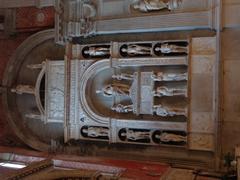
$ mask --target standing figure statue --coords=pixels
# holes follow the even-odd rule
[[[144,45],[129,44],[126,48],[122,48],[121,50],[123,53],[127,53],[129,56],[144,55],[151,55],[151,47],[143,46]]]
[[[99,56],[103,56],[110,55],[110,49],[105,47],[97,47],[91,46],[93,47],[88,47],[90,48],[86,50],[85,49],[84,54],[94,57]]]
[[[140,131],[129,130],[125,133],[126,132],[121,133],[121,136],[126,136],[128,140],[132,140],[134,141],[141,140],[146,140],[150,139],[150,133],[145,131],[146,132]]]
[[[154,81],[180,81],[187,80],[188,78],[187,73],[168,73],[158,72],[157,74],[153,74],[152,77]]]
[[[130,5],[134,8],[132,9],[139,10],[141,12],[145,12],[158,11],[166,9],[171,10],[178,9],[181,4],[181,0],[167,0],[169,1],[161,0],[132,0],[132,4]]]
[[[101,127],[88,127],[88,129],[83,129],[83,133],[87,134],[88,137],[108,137],[109,133],[109,130],[107,128]]]
[[[119,96],[129,96],[129,92],[130,88],[128,85],[122,84],[118,84],[118,83],[116,84],[110,84],[103,87],[102,90],[97,90],[96,93],[101,93],[104,94],[102,95],[106,97]]]
[[[180,115],[187,116],[187,109],[185,108],[163,108],[163,106],[161,105],[157,105],[153,106],[153,112],[157,113],[156,114],[156,115],[164,117],[171,116],[175,116]]]
[[[112,76],[113,79],[122,80],[133,80],[134,76],[135,75],[130,74],[122,73],[121,74],[113,75]]]
[[[133,112],[133,105],[126,105],[118,104],[116,105],[112,107],[111,106],[111,110],[115,111],[119,113],[124,113]]]
[[[158,139],[160,139],[161,142],[166,142],[164,143],[171,142],[186,142],[187,138],[186,136],[174,134],[172,133],[163,132],[165,133],[161,133],[160,135],[156,135],[157,140]]]
[[[188,51],[188,47],[175,45],[173,44],[164,43],[163,45],[162,43],[160,47],[156,47],[155,50],[155,51],[160,52],[164,54],[175,53],[187,53]]]
[[[28,63],[27,68],[34,70],[35,69],[41,69],[45,67],[46,63],[44,60],[41,64],[29,64]]]
[[[17,85],[17,87],[12,89],[11,88],[11,92],[18,94],[21,94],[19,95],[24,94],[30,94],[35,95],[35,88],[33,86],[29,85]]]
[[[169,96],[185,96],[186,98],[187,94],[187,89],[182,89],[178,88],[180,89],[174,88],[168,88],[165,86],[160,86],[162,87],[157,87],[156,91],[153,91],[154,95],[154,96],[158,97]]]

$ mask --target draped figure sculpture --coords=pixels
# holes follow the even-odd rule
[[[188,78],[187,73],[168,73],[158,72],[157,74],[153,74],[152,77],[153,80],[156,81],[180,81],[187,80]]]
[[[17,85],[16,88],[11,89],[11,91],[12,93],[21,94],[19,95],[24,94],[30,94],[34,95],[35,93],[35,88],[33,86],[29,85]]]
[[[175,45],[173,44],[164,43],[163,45],[162,43],[160,47],[156,47],[155,50],[156,52],[160,52],[164,54],[177,53],[187,53],[188,51],[188,47]]]
[[[99,56],[103,56],[110,55],[110,49],[106,47],[97,47],[91,46],[93,47],[88,47],[90,48],[86,50],[85,49],[84,54],[94,57]]]
[[[128,53],[126,54],[130,56],[143,55],[151,55],[151,47],[146,46],[142,45],[132,44],[128,44],[130,45],[126,45],[128,46],[123,48],[120,50],[124,53]]]
[[[133,105],[126,105],[118,104],[116,105],[112,107],[111,106],[111,110],[115,111],[119,113],[126,113],[134,111],[133,110]]]
[[[101,93],[104,94],[102,95],[106,97],[121,96],[129,96],[129,92],[130,88],[129,86],[124,84],[117,83],[115,84],[111,84],[104,86],[101,90],[97,90],[96,92],[97,94]]]
[[[187,109],[185,108],[172,108],[164,107],[161,105],[154,105],[153,108],[153,112],[157,113],[156,114],[156,115],[164,117],[171,116],[169,117],[174,116],[180,115],[187,116]]]
[[[135,75],[125,73],[121,73],[121,74],[112,75],[113,80],[114,79],[121,80],[133,80],[134,76]]]
[[[159,134],[161,135],[156,135],[156,138],[160,140],[162,142],[166,142],[164,143],[171,142],[186,142],[187,138],[186,136],[180,135],[179,135],[172,133],[162,132],[164,133]]]
[[[181,88],[169,88],[165,86],[160,86],[162,87],[156,87],[158,88],[154,91],[153,92],[154,96],[156,97],[171,96],[187,96],[187,89]]]
[[[109,131],[107,128],[99,127],[88,127],[87,129],[83,129],[82,132],[86,134],[87,134],[88,137],[108,137]]]
[[[179,8],[181,4],[181,0],[149,0],[132,0],[131,7],[136,10],[139,10],[141,12],[148,12],[164,10],[164,9],[173,10]]]
[[[127,132],[123,132],[122,131],[121,136],[126,136],[128,140],[134,140],[132,141],[142,140],[146,140],[150,139],[150,133],[148,132],[141,131],[127,130]]]

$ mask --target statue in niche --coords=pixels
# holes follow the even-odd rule
[[[134,140],[132,141],[142,140],[146,140],[150,139],[150,133],[145,131],[146,132],[140,131],[128,130],[127,132],[123,132],[122,131],[121,136],[123,136],[127,137],[128,140]]]
[[[153,112],[157,113],[156,114],[156,115],[164,117],[171,116],[175,116],[180,115],[187,116],[187,109],[185,108],[165,108],[161,105],[156,105],[154,106],[153,107]]]
[[[12,89],[11,88],[11,92],[18,94],[21,94],[19,95],[24,94],[30,94],[35,95],[35,88],[33,86],[29,85],[17,85],[17,87]]]
[[[122,80],[133,80],[134,76],[135,75],[130,74],[122,73],[121,74],[113,75],[112,76],[113,79]]]
[[[90,48],[86,50],[85,49],[84,54],[94,57],[99,56],[103,56],[110,55],[110,49],[105,47],[88,47]]]
[[[129,56],[144,55],[151,55],[151,47],[143,46],[144,45],[129,44],[126,48],[122,48],[121,50],[123,53],[127,53]]]
[[[126,105],[118,104],[116,105],[112,107],[111,106],[111,110],[115,111],[119,113],[124,113],[133,112],[133,105]]]
[[[179,8],[179,7],[181,4],[181,0],[132,0],[132,4],[130,5],[134,8],[132,9],[139,10],[141,12],[148,12],[164,10],[164,9],[173,10]]]
[[[87,129],[83,129],[82,132],[86,134],[87,134],[88,137],[108,137],[109,131],[107,128],[101,127],[88,127]]]
[[[157,74],[153,74],[152,77],[154,81],[180,81],[187,80],[188,78],[187,73],[168,73],[158,72]]]
[[[106,97],[119,96],[129,96],[129,92],[130,88],[128,85],[122,84],[116,83],[118,84],[110,84],[103,87],[102,90],[97,90],[96,93],[101,93],[104,94],[102,95]]]
[[[153,91],[154,95],[154,96],[158,97],[169,96],[187,96],[187,89],[182,89],[178,88],[180,89],[174,88],[169,88],[165,86],[160,86],[162,87],[157,87],[156,91]]]
[[[172,133],[162,132],[164,133],[159,134],[161,135],[156,135],[156,137],[158,140],[159,138],[161,142],[166,142],[164,143],[173,142],[186,142],[187,138],[186,136],[180,135],[179,135]]]
[[[163,45],[162,43],[160,47],[156,47],[155,50],[155,51],[160,52],[164,54],[177,53],[186,53],[188,52],[188,48],[184,46],[180,46],[172,44],[164,43]]]

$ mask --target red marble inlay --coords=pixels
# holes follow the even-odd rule
[[[16,28],[18,31],[31,30],[47,27],[50,28],[54,27],[54,8],[52,7],[41,8],[41,9],[36,8],[32,7],[26,7],[24,8],[18,8],[16,11]]]

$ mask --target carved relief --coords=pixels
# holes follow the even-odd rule
[[[190,149],[201,150],[212,151],[214,148],[214,139],[213,135],[209,134],[193,133],[191,134],[190,135]]]
[[[62,62],[56,61],[47,61],[46,67],[46,85],[47,85],[45,93],[45,97],[47,100],[45,103],[46,121],[59,122],[63,122],[64,116],[64,76],[65,78],[64,69],[64,65]]]

